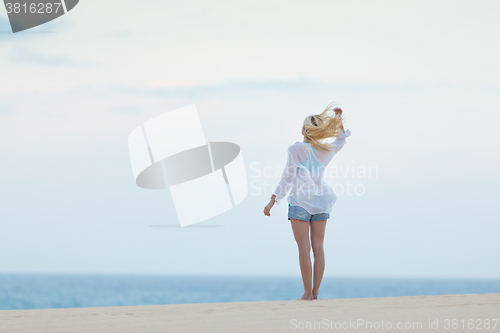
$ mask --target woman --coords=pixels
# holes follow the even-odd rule
[[[351,135],[350,130],[344,131],[343,125],[342,110],[331,103],[321,114],[307,116],[303,122],[302,133],[304,137],[303,142],[297,142],[288,148],[288,154],[287,163],[280,182],[272,195],[269,204],[264,207],[264,214],[270,217],[270,209],[276,204],[291,190],[288,200],[288,215],[298,247],[300,268],[305,291],[300,300],[310,300],[317,299],[320,285],[322,280],[325,264],[323,245],[326,223],[337,197],[332,189],[323,179],[324,170],[334,156],[345,144],[345,138]],[[311,245],[314,256],[314,273],[313,275],[310,255]],[[335,141],[331,143],[320,142],[321,139],[336,137]]]

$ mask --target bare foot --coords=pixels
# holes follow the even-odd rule
[[[313,296],[312,293],[304,293],[304,295],[299,299],[297,300],[313,300]]]
[[[318,292],[313,291],[312,293],[313,299],[318,299]]]

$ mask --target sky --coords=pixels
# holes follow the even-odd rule
[[[494,259],[500,251],[500,214],[496,208],[499,196],[500,86],[500,21],[496,18],[500,5],[497,1],[197,1],[117,1],[82,0],[72,11],[55,20],[25,32],[12,34],[4,7],[0,7],[0,269],[0,273],[299,275],[297,250],[287,216],[286,200],[273,208],[268,218],[262,212],[285,164],[287,147],[302,139],[300,132],[304,116],[321,112],[329,102],[336,102],[344,109],[345,125],[353,133],[325,171],[325,180],[338,194],[325,234],[326,275],[374,277],[461,277],[500,278],[500,268]],[[200,223],[213,228],[169,228],[157,226],[179,224],[169,190],[145,190],[135,185],[126,143],[131,130],[157,115],[195,103],[207,140],[238,143],[247,169],[249,195],[238,207]]]

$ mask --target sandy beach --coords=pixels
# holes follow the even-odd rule
[[[0,332],[195,332],[259,332],[322,331],[340,331],[373,332],[400,331],[439,332],[447,331],[460,332],[483,331],[500,332],[500,294],[468,294],[458,295],[396,297],[319,300],[311,301],[288,301],[213,303],[168,305],[111,307],[0,311]]]

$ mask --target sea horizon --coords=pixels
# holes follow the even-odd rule
[[[0,273],[0,310],[40,309],[147,305],[205,303],[295,300],[303,294],[303,288],[300,275],[288,276],[238,275],[174,275],[152,274],[44,273]],[[432,277],[394,277],[324,276],[318,299],[364,298],[430,295],[500,293],[500,278]]]

